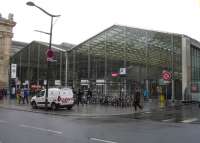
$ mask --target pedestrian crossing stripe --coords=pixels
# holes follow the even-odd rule
[[[152,112],[147,111],[143,113],[149,114]]]
[[[168,122],[176,120],[174,119],[176,118],[172,118],[168,119],[162,120],[164,122]]]
[[[198,120],[198,118],[191,118],[189,119],[187,119],[180,122],[184,123],[190,123]]]

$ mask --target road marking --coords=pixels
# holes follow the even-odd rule
[[[183,123],[190,123],[198,120],[198,118],[192,118],[190,119],[189,119],[181,121]]]
[[[8,121],[2,120],[0,120],[0,123],[8,123]],[[1,143],[1,142],[0,141],[0,143]]]
[[[42,128],[32,126],[21,124],[18,126],[25,128],[29,128],[42,131],[50,132],[56,134],[62,134],[62,132],[54,130],[53,130]]]
[[[107,143],[117,143],[119,142],[110,141],[96,138],[89,138],[90,140],[102,142]]]
[[[143,113],[149,114],[152,112],[147,111]]]
[[[163,120],[161,121],[165,122],[169,122],[175,120],[175,118],[172,118]]]

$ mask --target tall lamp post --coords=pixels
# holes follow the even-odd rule
[[[53,56],[54,54],[51,48],[52,42],[52,37],[53,23],[53,19],[54,17],[58,17],[61,15],[55,15],[51,14],[42,8],[38,6],[34,3],[30,1],[26,3],[28,6],[33,6],[37,8],[46,14],[51,17],[50,33],[45,33],[48,34],[50,36],[49,43],[49,47],[47,51],[47,68],[46,83],[46,87],[45,102],[45,108],[47,111],[48,107],[48,93],[49,77],[49,66],[51,61],[53,61]]]

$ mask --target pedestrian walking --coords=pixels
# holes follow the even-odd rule
[[[72,87],[73,97],[75,102],[73,103],[77,104],[77,97],[75,89]]]
[[[1,89],[2,94],[2,98],[4,98],[5,92],[4,93],[4,88]]]
[[[79,89],[77,95],[78,96],[77,99],[77,105],[79,105],[79,103],[82,103],[82,98],[83,94],[81,90],[82,89]]]
[[[83,91],[82,93],[82,97],[81,101],[82,105],[87,104],[87,91]]]
[[[23,91],[24,95],[23,102],[23,104],[25,104],[25,100],[28,105],[29,103],[29,99],[28,101],[29,93],[28,87],[25,87]]]
[[[0,100],[4,99],[3,98],[3,92],[1,88],[0,90]]]
[[[145,89],[143,94],[144,96],[144,100],[147,101],[149,100],[149,93],[147,89]]]
[[[140,107],[138,108],[142,109],[142,106],[140,104],[140,98],[141,94],[139,89],[137,88],[135,93],[134,96],[135,94],[134,99],[134,105],[135,111],[137,111],[137,107]]]
[[[4,92],[4,97],[7,97],[7,89],[5,87]]]
[[[91,103],[92,97],[92,92],[89,87],[87,94],[87,102]]]
[[[4,88],[2,90],[2,97],[5,98],[6,98],[7,94],[7,90],[8,89]]]
[[[160,97],[162,90],[160,86],[157,86],[156,90],[158,98]]]
[[[21,99],[20,97],[20,103],[22,101],[24,105],[24,91],[23,87],[20,91],[20,95]]]
[[[11,90],[11,96],[14,97],[16,96],[16,91],[15,87],[12,87]]]
[[[17,103],[20,104],[21,100],[21,91],[19,87],[16,91],[16,95]]]

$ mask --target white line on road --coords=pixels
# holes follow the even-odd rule
[[[42,128],[32,126],[21,124],[18,126],[25,128],[29,128],[42,131],[49,132],[56,134],[61,134],[63,133],[59,131],[53,130]]]
[[[169,122],[175,120],[175,118],[172,118],[163,120],[161,121],[165,122]]]
[[[101,139],[93,138],[89,138],[90,140],[102,142],[107,143],[117,143],[119,142],[110,141]]]
[[[149,114],[152,112],[147,111],[143,113]]]
[[[0,123],[8,123],[8,121],[2,120],[0,120]],[[0,141],[0,143],[1,143],[1,142]]]
[[[192,118],[190,119],[189,119],[181,121],[183,123],[190,123],[198,120],[198,118]]]

